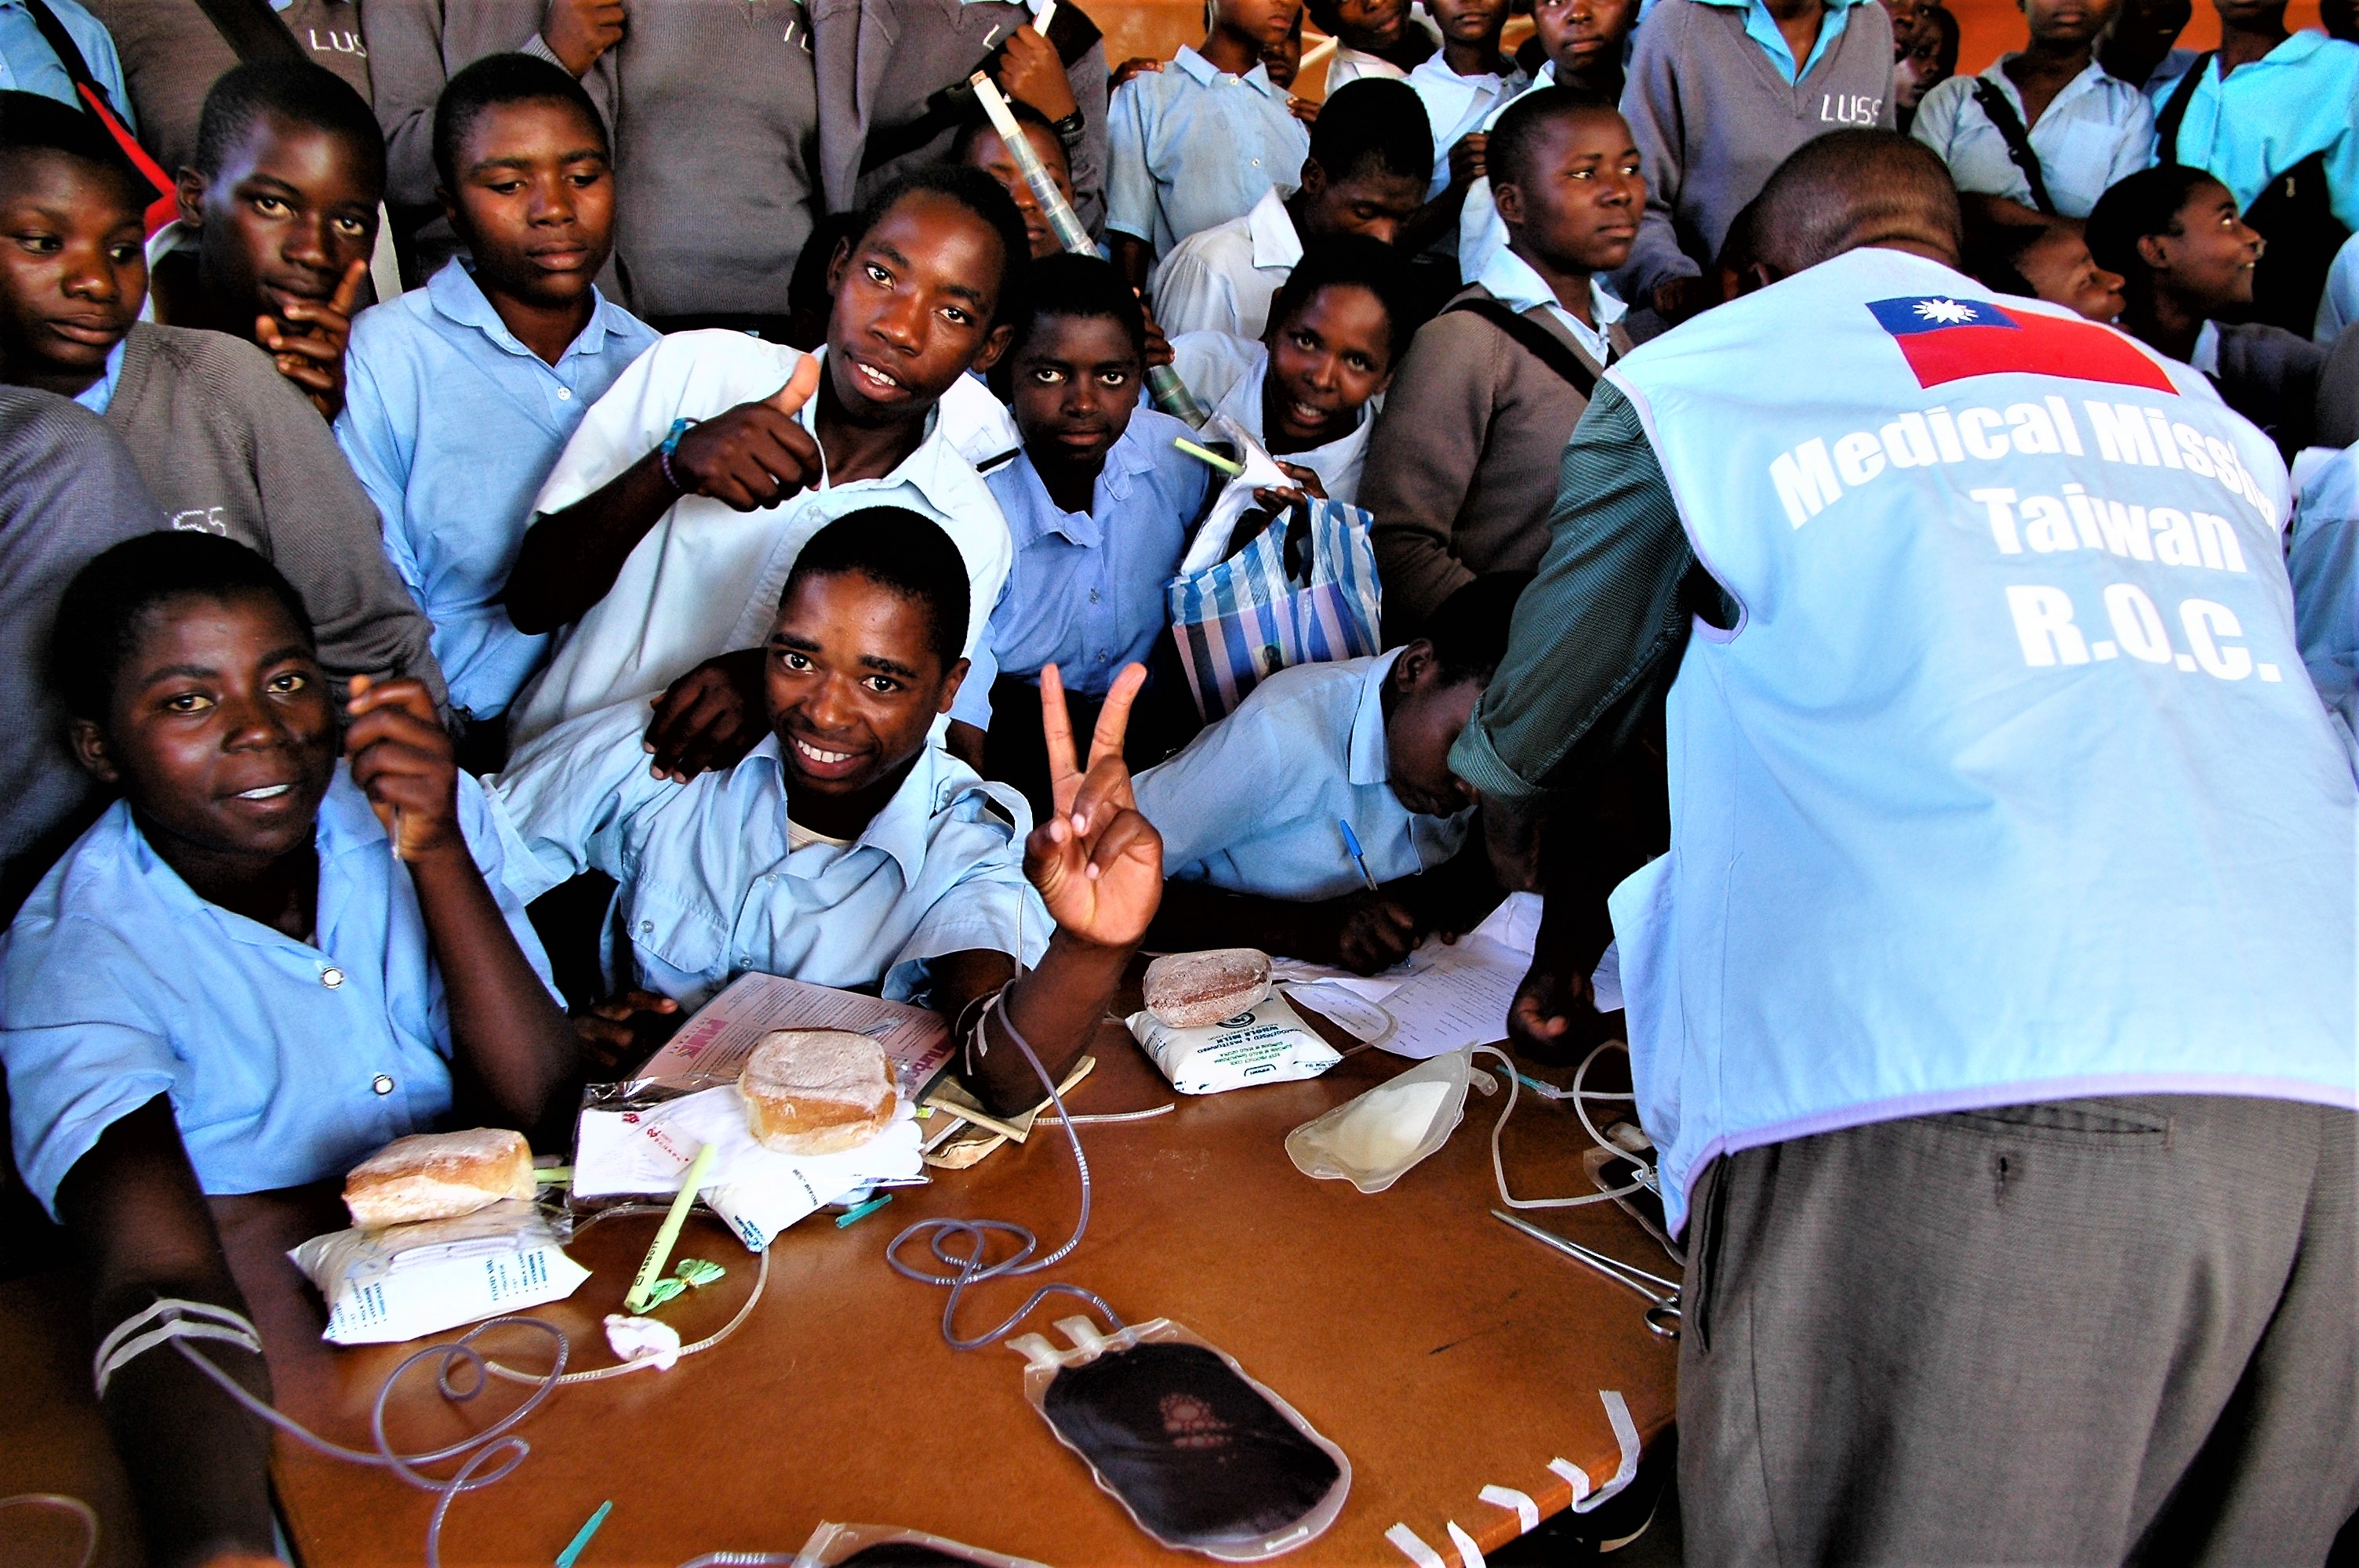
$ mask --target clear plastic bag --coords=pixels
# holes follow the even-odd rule
[[[797,1554],[794,1568],[1044,1568],[1032,1561],[975,1548],[920,1531],[888,1526],[821,1522]]]
[[[1314,1178],[1348,1180],[1362,1193],[1381,1193],[1441,1146],[1462,1120],[1468,1085],[1475,1082],[1486,1095],[1496,1092],[1495,1079],[1472,1065],[1473,1048],[1463,1048],[1435,1056],[1291,1130],[1284,1143],[1296,1168]]]
[[[562,1252],[563,1221],[528,1201],[509,1198],[461,1217],[364,1230],[353,1228],[317,1237],[290,1250],[288,1256],[320,1291],[330,1312],[322,1338],[343,1345],[403,1341],[568,1297],[591,1273]]]
[[[1346,1455],[1279,1397],[1246,1375],[1234,1360],[1178,1324],[1161,1318],[1103,1336],[1086,1317],[1058,1322],[1072,1348],[1060,1351],[1043,1335],[1027,1334],[1007,1343],[1026,1357],[1025,1395],[1062,1443],[1087,1462],[1099,1487],[1118,1499],[1141,1529],[1169,1549],[1194,1551],[1224,1562],[1257,1562],[1312,1541],[1332,1525],[1348,1496],[1352,1471]]]

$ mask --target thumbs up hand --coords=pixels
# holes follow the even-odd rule
[[[683,492],[713,498],[742,513],[770,507],[819,481],[823,467],[819,446],[797,416],[819,386],[821,368],[816,357],[801,356],[784,384],[768,397],[737,406],[685,431],[668,465],[674,482]]]

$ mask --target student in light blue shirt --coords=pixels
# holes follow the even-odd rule
[[[241,544],[199,531],[160,530],[116,545],[81,571],[60,603],[53,657],[78,762],[121,796],[49,871],[0,942],[0,1043],[16,1163],[33,1195],[72,1232],[91,1267],[93,1318],[102,1333],[167,1297],[244,1312],[204,1199],[334,1179],[395,1138],[451,1125],[532,1128],[571,1090],[578,1054],[509,871],[516,855],[476,784],[459,772],[426,688],[414,679],[355,687],[343,732],[299,598],[270,564]],[[268,1556],[267,1430],[168,1351],[114,1379],[103,1396],[148,1525],[157,1561],[192,1561],[228,1543]],[[252,1348],[210,1347],[218,1364],[266,1399],[269,1387]]]
[[[1444,600],[1423,636],[1379,656],[1283,669],[1261,682],[1235,711],[1135,782],[1138,808],[1163,836],[1169,883],[1151,943],[1169,950],[1241,944],[1370,973],[1399,960],[1430,930],[1466,930],[1497,895],[1479,841],[1468,848],[1475,796],[1449,769],[1447,756],[1504,654],[1515,603],[1531,574],[1496,573],[1476,579]]]
[[[335,426],[338,441],[385,520],[386,553],[434,625],[432,643],[468,733],[467,762],[481,772],[497,768],[506,708],[544,657],[549,637],[517,632],[502,601],[538,491],[584,414],[658,334],[597,291],[592,281],[611,252],[614,186],[604,127],[583,90],[560,70],[529,55],[502,54],[483,59],[453,76],[438,104],[435,148],[451,221],[473,262],[450,261],[427,285],[358,318],[346,358],[346,405]]]
[[[0,89],[36,92],[78,107],[85,107],[71,73],[42,32],[27,0],[0,0]],[[103,91],[110,110],[134,133],[138,129],[114,42],[106,27],[75,0],[48,0],[49,7],[80,55],[93,82]]]
[[[799,551],[763,652],[768,734],[738,763],[680,783],[650,768],[641,740],[646,710],[636,701],[563,722],[526,746],[492,788],[529,848],[543,888],[595,867],[620,882],[612,936],[616,976],[691,1006],[749,969],[933,1007],[962,1031],[1004,987],[1006,1013],[1051,1074],[1061,1073],[1088,1040],[1159,896],[1160,843],[1128,803],[1129,779],[1120,759],[1124,719],[1144,672],[1129,676],[1108,696],[1087,781],[1074,766],[1060,692],[1043,680],[1056,813],[1037,833],[1017,793],[985,782],[929,739],[934,718],[950,710],[968,665],[959,654],[970,614],[965,561],[940,525],[908,509],[872,506],[826,524]],[[1015,1111],[1038,1102],[1043,1090],[1023,1054],[969,1037],[968,1081],[990,1105]]]
[[[1015,784],[1041,816],[1048,805],[1037,691],[1042,666],[1055,664],[1081,722],[1093,718],[1119,673],[1134,662],[1150,666],[1169,623],[1165,594],[1212,489],[1212,470],[1174,444],[1194,434],[1183,422],[1142,406],[1146,338],[1145,313],[1110,265],[1091,257],[1060,254],[1035,264],[1029,317],[1020,322],[1001,366],[1024,451],[984,477],[1011,527],[1015,559],[951,712],[951,749],[988,777]],[[1132,757],[1157,760],[1186,737],[1140,722],[1132,722]]]
[[[1299,10],[1299,0],[1215,0],[1212,23],[1201,49],[1182,47],[1166,68],[1136,75],[1117,89],[1111,103],[1106,225],[1114,260],[1132,287],[1147,287],[1152,269],[1181,239],[1247,213],[1274,183],[1293,177],[1309,153],[1309,134],[1288,107],[1286,92],[1270,82],[1260,54],[1287,36]]]

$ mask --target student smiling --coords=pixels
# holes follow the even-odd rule
[[[1120,752],[1127,709],[1143,673],[1118,681],[1099,720],[1086,783],[1073,757],[1060,687],[1044,678],[1041,697],[1058,813],[1036,832],[1020,795],[983,780],[928,738],[968,673],[959,651],[968,619],[966,565],[946,534],[929,518],[901,508],[875,507],[834,519],[803,546],[772,617],[763,654],[762,740],[734,766],[677,783],[646,769],[636,704],[571,720],[526,748],[492,787],[536,857],[543,887],[596,868],[617,879],[615,983],[641,983],[689,1007],[749,969],[929,1005],[955,1025],[973,1021],[973,1005],[1006,986],[1006,1011],[1051,1074],[1061,1073],[1089,1037],[1159,895],[1160,840],[1134,810]],[[1004,1048],[973,1054],[966,1076],[987,1103],[1009,1111],[1036,1102],[1043,1091],[1018,1051]]]
[[[255,342],[330,420],[341,410],[344,395],[344,352],[375,245],[386,178],[385,149],[367,103],[332,72],[305,61],[243,64],[224,75],[207,94],[192,167],[179,171],[178,233],[159,232],[153,251],[155,317],[169,325],[212,329]]]
[[[701,665],[758,640],[799,545],[835,515],[879,504],[911,507],[943,525],[966,557],[976,606],[970,642],[1004,580],[1009,552],[1006,524],[970,459],[1013,450],[1006,413],[968,371],[990,368],[1006,348],[1030,254],[1017,211],[990,177],[969,168],[930,168],[895,185],[839,247],[828,277],[833,304],[826,348],[813,355],[723,330],[672,334],[629,368],[584,419],[544,486],[505,594],[512,622],[527,634],[577,622],[511,720],[519,742],[570,717],[631,697],[652,697]],[[666,704],[663,730],[710,696],[741,715],[757,705],[754,655],[743,654],[702,671]],[[750,745],[754,727],[734,717],[722,732]]]
[[[1391,246],[1355,235],[1327,240],[1309,248],[1272,303],[1269,327],[1262,343],[1248,342],[1216,332],[1184,333],[1172,341],[1176,370],[1200,398],[1229,416],[1286,464],[1293,477],[1335,501],[1353,502],[1365,457],[1371,406],[1389,384],[1407,312],[1399,298],[1400,263]]]
[[[102,1333],[163,1295],[243,1309],[203,1199],[335,1178],[391,1139],[448,1124],[533,1127],[571,1078],[577,1054],[481,788],[459,773],[422,686],[390,680],[353,699],[344,735],[299,599],[269,564],[240,545],[199,533],[167,530],[116,545],[80,572],[59,611],[53,661],[82,766],[121,796],[49,872],[0,942],[0,1061],[8,1072],[16,1161],[33,1194],[75,1234],[92,1267],[93,1321]],[[158,1561],[194,1561],[228,1541],[262,1553],[271,1547],[265,1429],[179,1358],[162,1355],[110,1383],[105,1400]],[[225,1352],[218,1361],[259,1395],[269,1390],[260,1358]],[[379,811],[398,811],[406,859],[396,859]]]

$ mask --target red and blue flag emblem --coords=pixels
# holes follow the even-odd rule
[[[1898,346],[1922,389],[1984,374],[2020,373],[2108,383],[2175,395],[2176,389],[2164,371],[2125,337],[2094,323],[2031,312],[2011,313],[1988,301],[1936,296],[1895,297],[1869,302],[1867,308]]]

